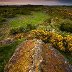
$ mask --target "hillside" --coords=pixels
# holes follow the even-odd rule
[[[0,72],[4,72],[4,67],[5,69],[6,65],[10,60],[10,59],[14,53],[18,46],[19,45],[23,42],[28,40],[32,40],[36,39],[38,40],[42,40],[42,42],[44,43],[43,46],[44,48],[46,44],[47,45],[52,46],[50,47],[58,51],[57,56],[59,52],[60,54],[58,55],[62,55],[63,58],[64,59],[66,59],[71,66],[72,62],[72,6],[46,6],[38,5],[40,6],[36,5],[37,6],[33,5],[26,5],[16,6],[12,5],[14,6],[0,6]],[[47,50],[47,46],[45,50],[43,47],[43,51],[40,53],[43,53],[43,60],[46,56],[46,58],[48,57],[44,54],[46,54],[46,49],[48,54],[50,51],[51,50]],[[46,67],[44,66],[46,65],[42,65],[42,67],[45,67],[44,72],[46,68],[48,65],[48,61]],[[54,68],[51,65],[52,69]],[[55,57],[56,56],[52,57],[55,58]],[[62,62],[61,60],[63,60],[61,59],[60,61]],[[52,62],[51,60],[50,64]],[[30,44],[29,47],[31,46]],[[56,64],[55,62],[54,65]],[[56,51],[55,52],[56,54]],[[64,61],[63,62],[64,63]]]

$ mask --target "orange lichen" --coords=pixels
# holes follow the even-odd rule
[[[36,40],[30,40],[25,42],[17,49],[7,65],[6,64],[5,71],[6,72],[68,72],[68,70],[71,71],[71,68],[69,68],[69,64],[68,63],[65,59],[63,55],[62,55],[55,49],[49,44],[46,44],[41,41],[42,40],[38,40],[34,39]]]

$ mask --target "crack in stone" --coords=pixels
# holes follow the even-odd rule
[[[36,43],[35,41],[35,47],[32,49],[35,51],[33,56],[32,54],[33,60],[33,64],[29,67],[31,67],[29,71],[30,72],[41,72],[40,69],[40,65],[43,60],[42,55],[42,46],[41,48],[42,41],[41,40],[39,41],[38,39]]]

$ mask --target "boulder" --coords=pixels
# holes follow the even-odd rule
[[[63,55],[57,50],[50,45],[51,44],[46,44],[41,41],[42,40],[37,40],[36,39],[32,40],[28,40],[24,42],[20,45],[19,46],[16,50],[12,57],[10,59],[8,63],[5,67],[4,72],[72,72],[72,67],[67,61]]]

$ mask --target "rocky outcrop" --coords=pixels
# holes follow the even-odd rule
[[[51,46],[47,44],[44,44],[41,40],[37,40],[35,39],[33,40],[29,40],[24,42],[18,47],[13,55],[6,66],[4,70],[4,72],[72,72],[71,64],[70,66],[68,63],[62,54],[58,53],[60,52],[58,51],[54,48]]]

